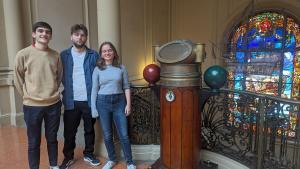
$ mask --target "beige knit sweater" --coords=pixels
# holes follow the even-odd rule
[[[61,61],[58,53],[54,50],[49,48],[46,50],[39,50],[32,46],[30,46],[19,51],[16,56],[15,63],[15,71],[14,82],[15,86],[18,91],[23,97],[23,104],[29,106],[46,106],[51,105],[57,103],[60,99],[60,95],[59,88],[62,78],[62,72],[63,70]]]

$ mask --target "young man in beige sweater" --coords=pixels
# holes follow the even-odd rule
[[[47,22],[36,22],[32,28],[32,36],[34,40],[33,45],[32,45],[21,50],[17,53],[15,63],[15,75],[14,79],[15,87],[23,98],[23,105],[24,119],[27,127],[28,145],[28,151],[29,169],[39,169],[40,157],[41,130],[43,120],[45,125],[45,134],[47,142],[48,156],[49,157],[50,169],[58,169],[57,162],[58,149],[57,134],[59,127],[61,111],[61,104],[59,88],[62,77],[62,64],[58,52],[48,47],[49,42],[52,37],[52,28]]]

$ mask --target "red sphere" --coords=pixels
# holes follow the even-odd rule
[[[143,76],[145,80],[150,84],[148,85],[155,85],[155,84],[160,78],[160,67],[155,64],[150,64],[146,66],[143,71]]]

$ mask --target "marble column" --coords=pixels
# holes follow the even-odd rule
[[[99,47],[102,42],[109,41],[113,43],[117,50],[120,55],[120,6],[119,8],[120,3],[119,0],[97,0],[97,13],[98,19],[97,17],[98,25],[98,39]],[[96,125],[96,146],[95,151],[96,149],[96,154],[107,158],[108,157],[107,152],[105,147],[101,129],[99,125]],[[117,156],[120,156],[120,146],[119,142],[115,142],[116,152],[117,152]]]
[[[120,3],[119,0],[97,0],[97,4],[98,24],[98,38],[99,46],[103,41],[108,41],[112,42],[115,46],[118,52],[120,53],[120,6],[119,8]]]
[[[3,0],[4,21],[6,40],[7,48],[7,52],[9,60],[9,68],[13,68],[14,64],[14,58],[17,52],[22,48],[23,36],[22,26],[20,2],[19,0]]]
[[[0,43],[5,43],[1,46],[5,46],[6,48],[1,50],[6,50],[6,56],[1,56],[0,60],[6,60],[6,65],[1,67],[1,75],[0,79],[2,88],[1,89],[1,97],[6,97],[0,99],[4,101],[3,105],[4,109],[2,113],[2,117],[10,118],[9,123],[12,125],[16,125],[16,117],[17,113],[15,92],[13,84],[13,74],[14,60],[16,53],[22,48],[23,36],[22,25],[20,0],[2,0],[3,14],[3,19],[4,25],[1,25],[1,28],[5,30],[2,35],[6,41]]]

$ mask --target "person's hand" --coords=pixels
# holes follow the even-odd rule
[[[125,115],[128,116],[131,114],[131,106],[127,104],[125,108]]]
[[[99,116],[99,114],[97,110],[92,110],[92,118],[96,118],[96,120]]]
[[[98,119],[99,118],[99,114],[98,116],[92,116],[93,119]]]

